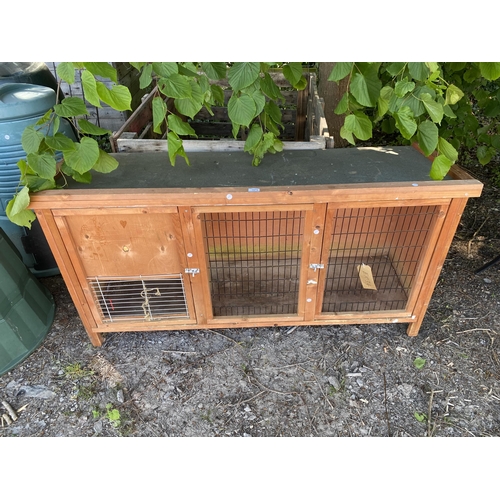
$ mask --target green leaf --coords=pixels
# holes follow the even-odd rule
[[[481,74],[484,78],[490,81],[497,80],[500,76],[500,62],[480,62],[479,67]]]
[[[419,357],[417,357],[414,361],[413,363],[416,368],[418,369],[422,369],[424,366],[426,362],[425,359],[423,359]]]
[[[85,99],[91,104],[96,107],[101,107],[100,100],[97,90],[96,85],[96,81],[92,73],[88,70],[84,70],[81,75],[82,82]]]
[[[60,117],[73,117],[81,115],[84,115],[88,113],[85,103],[81,98],[77,97],[68,97],[63,99],[60,104],[55,104],[54,109],[55,113]]]
[[[390,75],[394,77],[402,73],[405,68],[407,64],[408,63],[402,62],[393,62],[395,63],[390,63],[386,68]]]
[[[78,119],[78,125],[81,131],[85,134],[94,135],[96,136],[110,134],[111,132],[110,130],[102,128],[84,119]]]
[[[214,100],[217,105],[218,103],[221,107],[222,106],[224,105],[225,96],[224,95],[224,90],[218,85],[211,85],[210,88]]]
[[[449,105],[445,104],[443,107],[443,111],[445,116],[453,119],[457,118],[456,114],[453,111]]]
[[[370,65],[365,69],[364,73],[356,73],[351,81],[350,90],[358,103],[364,106],[374,107],[377,102],[382,86],[382,84],[378,77],[376,68]]]
[[[412,82],[414,81],[409,82],[407,77],[404,78],[404,79],[397,82],[394,89],[395,94],[399,97],[403,97],[409,92],[413,91],[415,87],[415,82]]]
[[[87,137],[83,137],[80,143],[75,143],[75,149],[72,151],[64,152],[64,159],[68,166],[80,174],[83,174],[93,168],[99,157],[99,148],[97,143],[94,139]]]
[[[228,114],[231,121],[235,124],[243,125],[248,127],[253,119],[256,115],[256,108],[255,101],[249,96],[244,94],[238,97],[233,93],[228,103]]]
[[[432,122],[427,120],[418,124],[417,140],[419,145],[426,156],[430,156],[436,149],[438,145],[438,127]]]
[[[395,119],[396,126],[403,136],[403,137],[407,139],[411,139],[415,133],[417,129],[417,124],[414,118],[413,113],[408,106],[403,106],[393,115]]]
[[[202,62],[202,68],[209,79],[213,80],[217,80],[222,79],[226,77],[226,69],[227,71],[226,63],[222,62]]]
[[[357,111],[352,114],[347,116],[345,119],[343,128],[347,131],[352,133],[356,137],[361,140],[366,140],[372,137],[372,123],[370,119],[362,112]]]
[[[265,110],[267,114],[276,124],[281,125],[282,121],[282,113],[280,108],[276,104],[274,101],[268,101],[265,106]]]
[[[275,138],[273,145],[274,146],[272,146],[276,153],[277,152],[282,152],[284,148],[283,142],[277,138]]]
[[[25,185],[8,203],[6,209],[6,213],[9,219],[14,223],[20,226],[31,228],[31,224],[35,219],[36,217],[32,210],[27,209],[30,203],[29,190]]]
[[[37,152],[41,142],[45,136],[39,131],[35,130],[34,125],[28,125],[24,130],[22,134],[21,141],[22,146],[25,152],[28,154]]]
[[[200,111],[203,106],[204,101],[204,97],[202,93],[199,85],[193,80],[189,80],[191,88],[191,98],[175,99],[174,104],[176,108],[182,115],[187,116],[193,119],[196,114]]]
[[[168,126],[171,131],[175,132],[179,136],[183,135],[187,135],[197,137],[196,133],[189,123],[184,122],[180,117],[171,114],[168,118]]]
[[[48,136],[44,139],[47,145],[54,150],[59,151],[71,151],[75,149],[75,142],[63,134],[61,133],[56,133],[53,137]]]
[[[37,126],[42,125],[48,122],[52,116],[53,110],[51,107],[36,123],[35,125]]]
[[[426,80],[429,75],[429,69],[425,62],[409,62],[408,65],[409,73],[415,80],[422,81]]]
[[[266,95],[271,99],[276,100],[280,99],[280,100],[284,101],[284,98],[279,88],[276,84],[272,78],[269,73],[266,73],[263,78],[260,79],[260,87],[262,91]]]
[[[24,185],[29,188],[30,192],[35,192],[52,189],[56,189],[56,183],[54,179],[43,179],[36,175],[26,175],[23,180]]]
[[[81,183],[90,184],[92,179],[92,174],[88,171],[82,174],[78,173],[80,172],[73,171],[72,178],[76,181]]]
[[[434,159],[432,163],[430,173],[430,177],[435,180],[442,180],[446,175],[454,162],[449,159],[445,156],[441,154]]]
[[[29,206],[30,200],[29,193],[29,189],[25,186],[13,197],[12,204],[10,210],[10,215],[16,215],[18,214]]]
[[[185,76],[177,74],[173,74],[168,78],[163,78],[160,80],[161,92],[170,97],[182,99],[187,98],[191,98],[192,94],[191,79]]]
[[[269,117],[267,113],[265,111],[259,116],[261,116],[261,120],[264,128],[275,135],[275,136],[279,136],[280,132],[278,127],[271,117]]]
[[[62,62],[57,66],[56,71],[58,77],[70,84],[74,84],[75,80],[75,68],[72,62]]]
[[[496,99],[490,99],[486,106],[485,106],[483,111],[485,116],[492,118],[494,118],[500,115],[500,102]]]
[[[153,97],[152,103],[153,125],[153,130],[155,133],[162,134],[161,127],[166,117],[167,109],[165,102],[162,97]]]
[[[446,95],[445,104],[453,105],[457,103],[464,95],[463,91],[451,83],[446,90]]]
[[[97,162],[94,164],[93,169],[98,172],[103,173],[108,173],[114,170],[118,167],[119,162],[113,157],[104,151],[99,149],[99,156]],[[86,172],[87,175],[90,172]]]
[[[334,111],[334,113],[340,115],[344,114],[348,111],[349,97],[349,93],[348,91],[343,94],[343,95]]]
[[[172,166],[175,166],[175,161],[177,156],[181,156],[185,158],[187,164],[190,165],[189,160],[184,150],[182,141],[175,132],[169,132],[167,135],[168,152],[170,161]]]
[[[297,90],[303,90],[307,87],[308,83],[307,80],[304,75],[303,75],[299,81],[294,85],[294,88]]]
[[[139,78],[139,83],[140,89],[144,89],[146,88],[151,84],[152,80],[153,65],[151,63],[147,63],[142,69],[142,71]]]
[[[491,136],[491,145],[498,150],[500,150],[500,135],[496,134],[496,135]]]
[[[114,109],[118,111],[122,111],[131,110],[131,96],[130,92],[128,88],[122,85],[114,85],[109,89],[101,82],[97,81],[97,89],[100,99]]]
[[[259,87],[258,89],[253,92],[250,96],[254,101],[256,107],[255,116],[256,116],[261,113],[264,108],[266,104],[266,101],[265,96],[260,89]],[[281,117],[281,112],[280,115]]]
[[[85,62],[84,64],[85,68],[95,75],[97,75],[105,78],[109,78],[112,82],[117,83],[117,71],[112,65],[107,62]]]
[[[260,141],[263,135],[263,132],[261,126],[255,123],[250,129],[248,136],[245,142],[244,151],[248,152],[253,150],[257,145]]]
[[[338,62],[334,65],[333,69],[328,78],[328,81],[333,81],[337,82],[341,80],[350,74],[352,70],[354,63],[350,62]]]
[[[415,410],[414,415],[417,421],[422,422],[423,422],[427,419],[427,415],[424,413],[420,413],[416,411]]]
[[[228,72],[228,81],[235,93],[256,81],[259,76],[260,64],[253,62],[235,62]]]
[[[380,94],[378,100],[378,104],[377,117],[380,118],[386,114],[389,109],[389,104],[394,94],[393,87],[386,86],[381,89]]]
[[[155,73],[161,77],[169,78],[172,75],[178,73],[178,66],[176,62],[156,62],[152,63],[152,67]]]
[[[437,123],[441,123],[444,114],[444,110],[442,105],[433,99],[430,94],[426,93],[419,94],[424,106],[433,122]]]
[[[55,114],[54,118],[52,130],[53,135],[54,134],[58,132],[60,125],[60,117],[56,115]]]
[[[299,83],[303,75],[302,63],[298,62],[292,62],[283,66],[283,76],[294,86]]]
[[[138,71],[140,71],[142,67],[147,63],[144,62],[129,62],[130,65]]]
[[[31,169],[43,179],[53,179],[56,174],[56,161],[54,156],[48,153],[39,154],[37,153],[32,153],[27,156],[28,163]]]
[[[355,145],[355,140],[353,134],[348,130],[347,130],[345,126],[342,126],[340,130],[340,137],[348,141],[350,144]]]
[[[445,156],[454,163],[457,161],[458,157],[458,153],[454,146],[451,144],[445,139],[441,137],[439,137],[438,142],[438,151]]]
[[[261,162],[266,152],[267,152],[274,147],[275,139],[276,139],[274,133],[268,132],[263,135],[261,140],[257,145],[254,150],[254,155],[252,163],[253,166],[258,166]]]
[[[489,163],[496,153],[496,149],[492,147],[488,146],[479,146],[476,153],[479,161],[483,166]]]

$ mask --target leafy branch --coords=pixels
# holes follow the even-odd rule
[[[442,179],[458,157],[458,151],[463,144],[469,148],[477,147],[477,157],[481,164],[486,165],[500,149],[500,128],[497,118],[500,114],[500,90],[496,82],[500,77],[500,63],[432,63],[412,62],[390,63],[362,63],[342,62],[335,65],[328,79],[337,82],[349,76],[348,88],[335,110],[335,114],[346,115],[340,136],[354,145],[357,139],[362,141],[371,139],[374,128],[388,134],[399,133],[404,141],[417,143],[425,154],[429,156],[437,152],[432,164],[430,175],[433,179]],[[492,119],[489,123],[480,124],[475,116],[474,107],[482,109],[484,115]]]

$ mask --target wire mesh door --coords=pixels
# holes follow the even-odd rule
[[[427,246],[427,242],[440,208],[439,206],[405,206],[401,207],[384,207],[352,208],[332,210],[328,212],[330,232],[324,248],[328,255],[327,259],[328,263],[324,280],[323,313],[403,310],[407,308],[407,304],[415,283]]]
[[[200,213],[210,285],[213,317],[279,314],[297,314],[299,295],[299,283],[304,227],[305,210],[294,210],[270,211],[253,211],[206,213]]]

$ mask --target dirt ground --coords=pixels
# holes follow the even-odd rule
[[[0,436],[40,437],[45,436],[292,436],[413,436],[475,437],[500,436],[500,264],[475,275],[474,271],[500,253],[500,190],[492,185],[483,169],[472,166],[468,169],[486,185],[481,198],[469,201],[418,337],[408,338],[404,324],[309,327],[289,327],[109,334],[102,348],[92,348],[60,275],[40,280],[54,296],[57,307],[55,321],[43,344],[21,364],[0,377],[0,400],[8,402],[19,418],[0,427]],[[0,406],[0,416],[8,412]]]

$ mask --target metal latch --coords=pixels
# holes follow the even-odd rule
[[[324,269],[324,264],[310,264],[310,267],[312,270],[313,268],[316,273],[317,269]]]
[[[194,277],[194,275],[200,273],[200,272],[199,268],[185,268],[185,273],[190,274]]]

